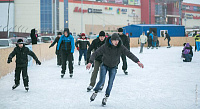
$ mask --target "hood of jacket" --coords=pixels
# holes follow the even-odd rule
[[[106,43],[106,46],[110,47],[114,47],[116,46],[112,45],[111,41],[111,37],[108,37],[106,40],[105,45]],[[120,47],[122,44],[122,42],[120,38],[118,45],[115,47]]]

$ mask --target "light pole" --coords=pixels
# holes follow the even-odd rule
[[[55,0],[55,36],[57,36],[57,0]]]
[[[9,37],[9,31],[10,31],[12,27],[8,29],[8,39]]]
[[[83,31],[83,0],[81,0],[81,34]]]

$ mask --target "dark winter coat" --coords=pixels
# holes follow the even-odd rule
[[[90,56],[92,51],[94,50],[95,51],[101,46],[105,43],[106,39],[105,37],[104,41],[100,41],[99,37],[95,38],[97,39],[94,39],[88,49],[87,54],[87,62],[89,62]],[[99,55],[99,56],[94,59],[101,62],[102,62],[102,55]]]
[[[167,38],[168,40],[172,40],[171,39],[168,33],[167,32],[165,39],[164,40]]]
[[[37,44],[37,38],[35,33],[35,29],[32,29],[31,32],[30,37],[31,35],[32,44]],[[38,35],[37,34],[37,36],[38,36]]]
[[[49,47],[53,47],[56,43],[58,43],[58,42],[60,38],[61,37],[56,37],[56,39],[54,41]],[[57,48],[58,44],[56,46],[56,54],[60,53],[60,48],[58,51]]]
[[[30,50],[28,50],[30,49],[24,46],[21,48],[17,45],[18,46],[14,48],[14,49],[10,54],[8,58],[8,60],[12,60],[12,59],[16,54],[16,67],[27,67],[28,65],[28,55],[32,56],[35,61],[37,62],[38,60],[37,56]]]
[[[68,52],[74,53],[75,46],[74,41],[74,39],[72,35],[68,34],[68,36],[62,35],[59,40],[57,46],[57,50],[61,49],[62,50],[66,50],[64,51]]]
[[[187,51],[189,51],[188,55],[189,54],[191,54],[193,57],[193,53],[192,49],[193,49],[191,45],[188,44],[187,43],[182,51],[182,55],[187,54],[186,52]]]
[[[121,39],[123,44],[126,48],[130,50],[130,43],[127,36],[123,34],[121,35],[118,34]]]
[[[88,38],[83,38],[85,39],[81,38],[78,38],[75,44],[76,47],[79,47],[80,50],[84,50],[87,49],[87,46],[90,46],[90,43]]]
[[[120,57],[123,53],[124,54],[129,58],[136,63],[139,62],[139,59],[133,54],[123,45],[121,39],[119,42],[117,46],[113,46],[110,39],[112,37],[110,37],[105,41],[107,42],[94,52],[90,58],[90,63],[93,63],[95,58],[99,56],[99,55],[103,55],[102,60],[103,64],[111,68],[115,67],[116,66],[120,63]]]

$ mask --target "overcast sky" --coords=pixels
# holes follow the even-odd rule
[[[200,4],[200,0],[183,0],[183,2],[189,3]]]

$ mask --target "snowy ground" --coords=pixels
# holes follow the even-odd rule
[[[158,49],[144,49],[144,54],[139,54],[139,48],[132,48],[131,50],[140,60],[144,64],[145,68],[143,69],[140,68],[134,63],[130,60],[128,60],[128,67],[129,75],[124,75],[121,69],[121,65],[120,63],[119,68],[114,84],[113,89],[109,98],[107,104],[104,108],[111,109],[200,109],[200,52],[194,52],[193,62],[189,63],[183,63],[181,57],[180,59],[182,47],[173,47],[169,49],[162,47]],[[56,59],[48,60],[50,61],[43,62],[41,66],[34,65],[28,68],[28,70],[30,81],[29,85],[31,90],[28,93],[25,91],[21,79],[21,85],[15,90],[11,90],[11,88],[14,83],[14,72],[9,74],[4,77],[0,79],[0,109],[99,109],[103,108],[101,105],[102,98],[104,97],[105,88],[98,95],[94,101],[90,103],[89,99],[93,92],[86,92],[86,89],[89,84],[90,75],[86,69],[83,60],[81,66],[77,66],[77,60],[78,52],[76,51],[74,55],[75,56],[74,75],[72,79],[70,79],[68,73],[67,73],[63,79],[60,78],[60,74],[61,68],[56,66]],[[195,99],[195,88],[197,83],[198,92],[198,100],[196,106]]]

